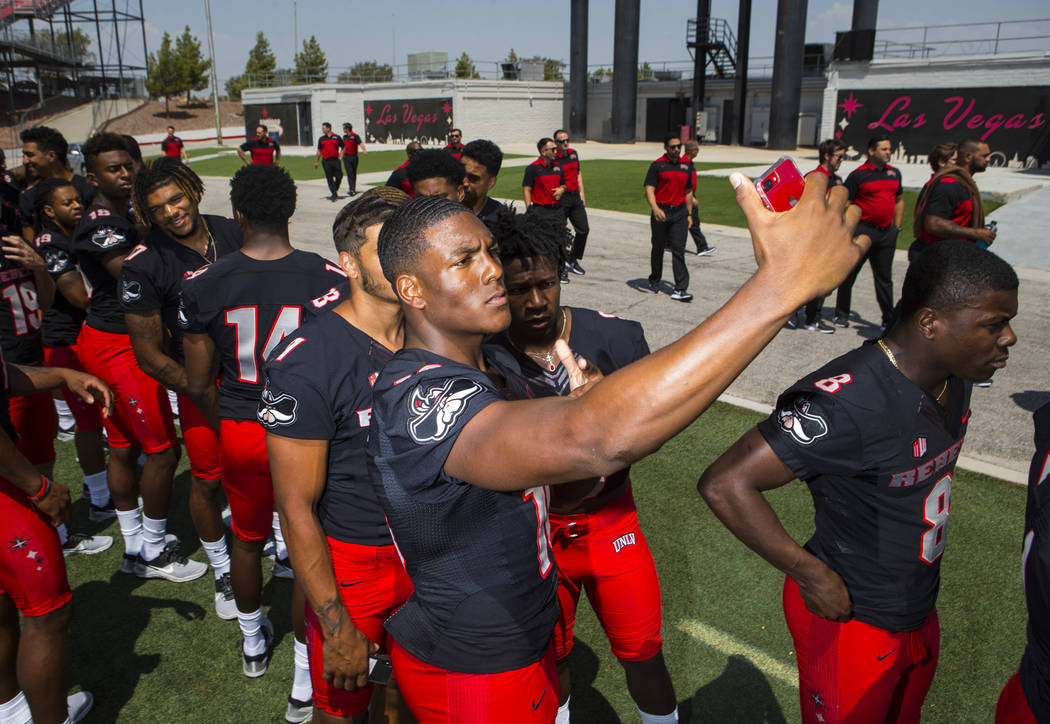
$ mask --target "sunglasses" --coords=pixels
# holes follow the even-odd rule
[[[546,147],[542,150],[545,152],[548,151],[552,151],[556,150],[556,147]]]
[[[670,150],[678,150],[682,148],[681,144],[677,144],[679,145],[672,145],[668,146],[669,151]]]
[[[570,138],[562,138],[564,139],[560,139],[556,140],[556,143],[558,143],[562,144],[570,142]]]

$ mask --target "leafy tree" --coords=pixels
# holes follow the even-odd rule
[[[509,63],[519,63],[519,58],[514,49],[511,48],[506,57],[504,62]]]
[[[457,59],[454,72],[455,78],[473,79],[480,78],[480,74],[478,73],[472,60],[468,54],[464,51],[461,56]]]
[[[314,35],[304,41],[302,51],[296,54],[294,58],[295,64],[295,73],[300,82],[310,83],[315,82],[323,82],[327,79],[328,65],[327,59]]]
[[[603,67],[599,67],[599,68],[591,72],[590,76],[592,79],[603,80],[611,80],[613,76],[612,69]]]
[[[191,32],[187,24],[182,35],[176,40],[174,58],[178,73],[180,84],[180,90],[186,92],[187,103],[190,99],[190,93],[195,90],[202,90],[208,86],[209,79],[208,72],[211,66],[211,60],[204,59],[201,50],[201,43]]]
[[[263,32],[259,31],[257,35],[256,43],[250,51],[243,75],[231,77],[226,84],[226,90],[228,97],[232,100],[240,100],[242,88],[251,87],[267,87],[274,84],[273,74],[276,69],[276,59]]]
[[[74,29],[71,36],[65,31],[54,34],[54,44],[58,53],[66,55],[70,54],[70,42],[71,40],[73,57],[78,61],[84,64],[94,64],[96,55],[90,51],[92,40],[88,34],[78,27]]]
[[[654,77],[653,70],[648,62],[646,60],[638,70],[637,75],[637,80],[652,80]]]
[[[544,67],[544,81],[564,81],[564,76],[562,72],[565,66],[565,62],[558,60],[540,56],[533,56],[528,58],[524,58],[519,62],[526,63],[542,63]]]
[[[394,77],[393,68],[387,64],[379,64],[375,61],[365,61],[354,64],[350,69],[339,74],[338,79],[339,83],[351,83],[392,81]]]
[[[164,33],[160,47],[156,53],[149,53],[147,60],[147,77],[145,83],[146,90],[152,98],[164,97],[165,102],[165,114],[170,113],[169,96],[180,92],[183,88],[176,57],[172,49],[170,33]]]

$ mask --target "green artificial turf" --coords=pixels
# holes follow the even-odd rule
[[[761,416],[718,403],[697,422],[631,471],[641,524],[657,561],[663,592],[665,657],[674,681],[683,722],[799,722],[797,690],[767,671],[771,667],[793,671],[792,645],[780,608],[782,576],[741,544],[712,516],[695,491],[700,472]],[[251,681],[241,675],[238,624],[215,618],[211,574],[186,584],[141,580],[118,573],[122,550],[117,523],[93,527],[86,522],[86,503],[76,502],[73,529],[100,532],[116,537],[114,548],[100,555],[67,560],[76,606],[72,635],[71,684],[94,692],[97,707],[86,722],[281,722],[292,673],[292,636],[288,610],[291,582],[269,578],[270,563],[264,561],[264,611],[275,622],[278,644],[268,675]],[[924,723],[990,722],[999,690],[1017,667],[1024,642],[1025,619],[1020,564],[1025,489],[984,476],[959,471],[954,482],[947,549],[943,561],[939,613],[943,634],[939,669],[925,706]],[[581,602],[577,620],[577,645],[571,657],[573,722],[637,722],[637,712],[624,686],[623,673],[588,605]],[[806,487],[796,481],[767,495],[791,534],[801,541],[812,531],[812,507]],[[186,512],[189,479],[185,455],[179,469],[169,530],[177,534],[194,559],[205,560]],[[697,622],[747,648],[748,655],[728,654],[682,631],[685,622]],[[72,443],[58,443],[57,480],[79,481]]]
[[[392,170],[405,161],[405,152],[399,151],[373,151],[360,156],[358,174]],[[221,157],[192,163],[193,168],[200,176],[231,176],[244,164],[236,153]],[[314,169],[314,157],[284,155],[279,163],[297,180],[324,179],[324,174],[320,166]]]

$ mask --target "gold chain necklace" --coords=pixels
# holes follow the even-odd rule
[[[542,361],[546,369],[552,372],[556,370],[557,366],[554,360],[555,356],[554,348],[552,344],[546,353],[536,353],[528,352],[520,348],[511,338],[508,330],[507,338],[516,349],[537,361]],[[560,339],[564,333],[567,325],[567,321],[565,308],[562,306],[562,322],[561,329],[555,340]]]
[[[901,371],[895,356],[881,338],[876,342],[891,363],[899,372]],[[946,378],[941,390],[934,399],[939,403],[946,390],[948,379]]]
[[[204,253],[202,253],[194,247],[194,251],[208,264],[212,264],[216,261],[217,253],[217,248],[211,232],[205,220],[201,217],[201,222],[204,226],[207,234],[208,240]],[[211,258],[207,255],[211,251]]]

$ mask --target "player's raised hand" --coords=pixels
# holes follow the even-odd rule
[[[745,215],[752,238],[760,275],[766,275],[779,287],[784,301],[790,300],[797,307],[816,297],[825,295],[838,286],[861,260],[872,243],[867,236],[853,237],[861,214],[859,207],[849,204],[848,193],[844,187],[837,187],[827,193],[827,176],[814,173],[807,175],[805,189],[799,203],[788,212],[774,212],[765,208],[751,180],[739,173],[733,173],[729,178],[736,191],[737,201]]]
[[[822,562],[814,571],[805,577],[795,577],[799,587],[800,594],[808,610],[816,615],[837,622],[844,622],[850,619],[852,614],[852,606],[848,590],[842,578],[832,569]]]
[[[577,359],[568,344],[563,339],[557,339],[554,345],[554,350],[568,374],[570,387],[570,397],[577,397],[587,390],[589,386],[603,378],[602,372],[584,358]]]

